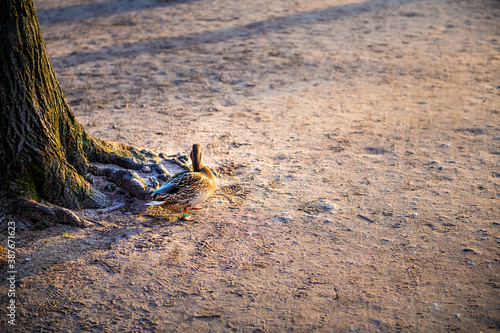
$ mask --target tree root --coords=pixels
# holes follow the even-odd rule
[[[94,171],[95,174],[101,176],[106,176],[107,179],[115,184],[124,188],[128,192],[135,197],[142,200],[146,199],[150,193],[146,186],[143,179],[139,177],[137,173],[131,170],[114,168],[112,167],[104,167],[102,168],[95,168]]]
[[[140,161],[135,158],[126,156],[122,156],[111,153],[107,155],[102,155],[98,160],[98,162],[105,164],[114,164],[122,167],[126,169],[135,170],[139,170],[143,168],[145,164],[141,161]]]
[[[27,199],[18,199],[11,202],[20,216],[30,220],[43,221],[45,220],[57,223],[80,227],[87,227],[92,226],[92,223],[77,215],[70,210],[59,206],[49,206]]]
[[[141,170],[145,165],[145,161],[157,158],[155,154],[145,150],[140,150],[134,147],[122,143],[106,142],[94,137],[89,137],[87,152],[87,157],[89,162],[96,162],[104,164],[112,164],[117,165],[126,169],[135,170]]]

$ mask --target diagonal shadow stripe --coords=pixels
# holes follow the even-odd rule
[[[401,0],[397,1],[379,0],[372,0],[364,2],[356,3],[308,11],[286,16],[268,19],[240,26],[210,31],[206,31],[169,38],[160,38],[132,43],[126,43],[109,47],[105,47],[99,50],[52,58],[53,62],[59,65],[70,66],[99,61],[122,58],[132,58],[142,54],[151,54],[160,53],[166,50],[177,50],[186,48],[194,45],[216,43],[234,39],[244,39],[259,34],[268,33],[316,23],[325,22],[362,14],[420,1],[421,0]]]
[[[146,10],[151,8],[172,6],[181,3],[193,2],[198,0],[185,0],[181,1],[177,0],[135,0],[131,1],[113,0],[99,2],[82,4],[48,9],[37,10],[38,19],[41,26],[44,25],[54,24],[68,22],[75,22],[86,19],[109,16],[128,12]]]

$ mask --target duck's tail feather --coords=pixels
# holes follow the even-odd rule
[[[150,205],[151,206],[156,205],[160,205],[165,203],[162,201],[152,201],[147,203],[146,204],[146,205]]]

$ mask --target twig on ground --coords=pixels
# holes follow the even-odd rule
[[[357,214],[357,216],[365,220],[366,220],[371,223],[375,223],[373,220],[360,214]]]
[[[123,202],[116,205],[103,209],[99,210],[98,213],[102,214],[111,212],[112,211],[119,209],[125,206],[125,202],[124,204]]]

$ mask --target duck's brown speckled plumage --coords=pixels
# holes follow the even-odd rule
[[[204,165],[202,161],[203,153],[201,152],[200,145],[196,144],[192,147],[191,157],[193,170],[179,173],[170,178],[163,186],[153,192],[153,199],[156,200],[147,204],[150,205],[160,205],[163,207],[176,212],[180,212],[184,211],[184,217],[187,218],[187,210],[200,204],[211,196],[216,191],[216,180],[212,171]]]

